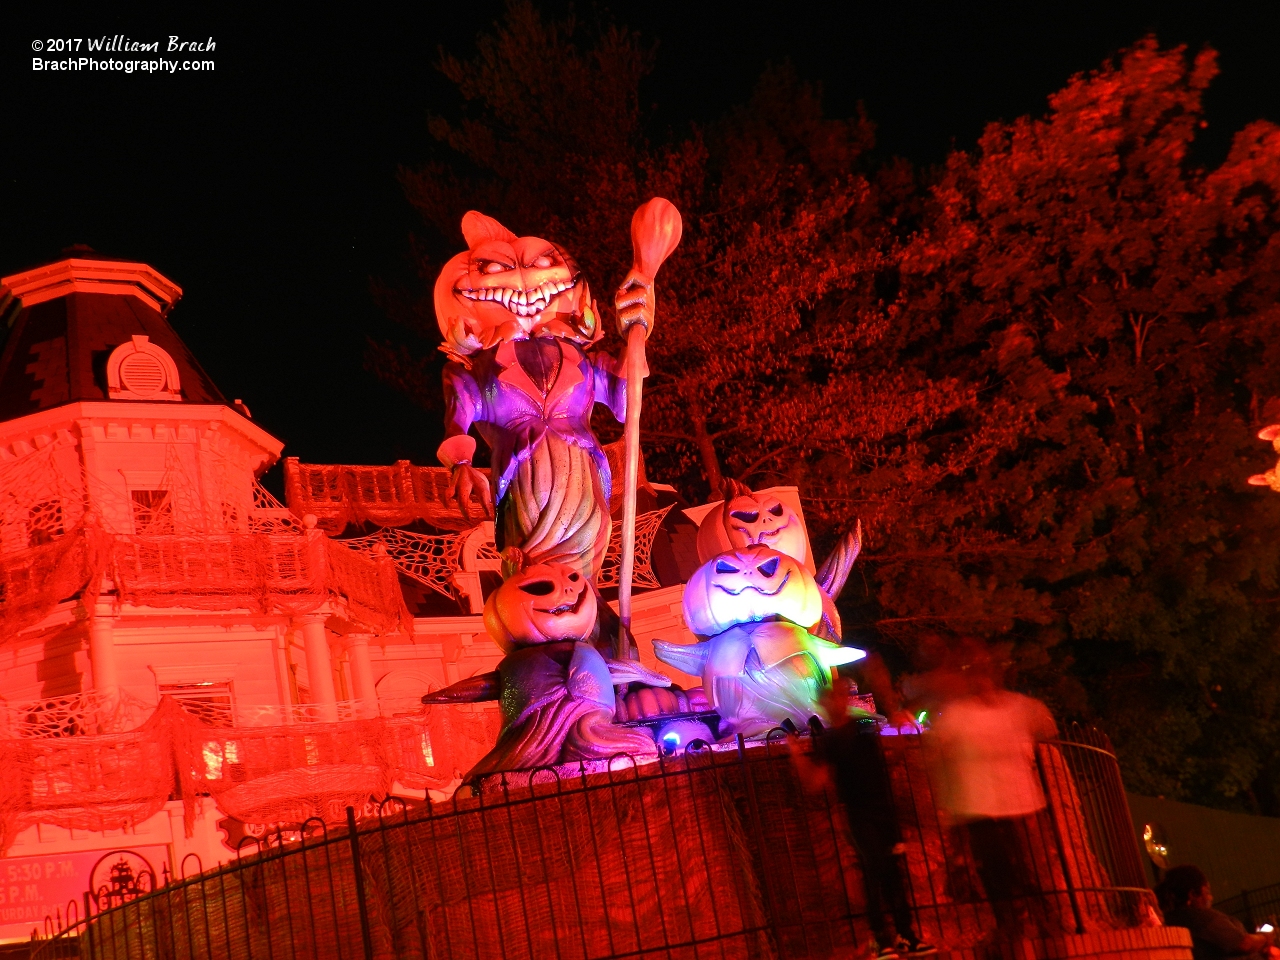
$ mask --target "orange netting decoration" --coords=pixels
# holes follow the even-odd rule
[[[61,601],[75,597],[89,586],[98,584],[110,561],[112,538],[94,523],[86,523],[67,534],[6,556],[0,562],[0,638],[9,639],[48,616]]]
[[[305,614],[334,599],[345,603],[349,619],[381,634],[410,629],[411,616],[405,607],[395,568],[388,557],[362,556],[317,534],[245,534],[113,536],[91,521],[51,541],[0,558],[0,636],[7,640],[46,617],[60,603],[89,589],[95,594],[104,574],[113,580],[119,601],[142,606],[220,610],[247,609],[264,613]]]
[[[387,558],[363,557],[315,532],[307,536],[260,534],[227,534],[195,537],[173,536],[118,537],[113,545],[111,571],[120,600],[143,606],[225,610],[236,608],[292,614],[309,613],[332,598],[346,601],[351,619],[378,633],[391,633],[411,623],[392,564]]]
[[[37,823],[91,831],[115,830],[140,823],[158,812],[175,793],[185,799],[184,819],[189,832],[194,820],[195,791],[191,787],[190,766],[178,758],[186,752],[186,714],[176,702],[165,697],[150,718],[134,731],[88,736],[0,739],[0,767],[5,774],[0,780],[0,849],[7,848],[19,831]]]
[[[137,717],[136,704],[92,704],[88,714],[68,708],[9,722],[8,737],[0,742],[0,852],[9,846],[17,833],[36,822],[98,832],[139,824],[173,799],[181,797],[189,836],[200,797],[210,796],[221,812],[247,822],[295,824],[312,817],[340,823],[348,807],[388,795],[396,784],[413,791],[451,788],[497,737],[497,713],[438,708],[409,715],[333,722],[299,722],[257,727],[211,726],[172,698],[165,698],[134,730],[103,732],[125,716]],[[86,723],[83,714],[109,723]]]
[[[184,727],[190,745],[187,752],[197,789],[212,796],[220,811],[246,822],[295,824],[314,817],[333,823],[344,821],[347,806],[360,806],[373,797],[387,797],[396,783],[413,790],[440,789],[454,785],[473,761],[496,737],[496,725],[488,714],[458,715],[457,711],[438,710],[413,716],[237,729],[207,727],[194,720]]]

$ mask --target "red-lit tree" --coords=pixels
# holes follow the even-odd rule
[[[1048,117],[989,126],[974,154],[954,153],[932,191],[922,228],[904,247],[901,263],[903,317],[923,370],[960,376],[976,390],[980,402],[930,442],[934,458],[988,430],[990,458],[928,494],[891,532],[876,571],[877,596],[885,611],[967,615],[1026,640],[1024,656],[1044,667],[1072,665],[1074,682],[1055,685],[1061,703],[1073,712],[1099,714],[1124,749],[1133,786],[1154,793],[1224,799],[1252,790],[1259,804],[1280,813],[1269,798],[1280,734],[1280,686],[1269,661],[1279,621],[1275,604],[1280,503],[1244,486],[1261,449],[1254,437],[1261,406],[1277,389],[1280,130],[1260,122],[1239,133],[1228,159],[1214,171],[1196,169],[1186,155],[1202,116],[1201,95],[1216,71],[1213,52],[1161,51],[1148,39],[1096,73],[1075,78],[1051,99]]]
[[[890,317],[875,301],[873,279],[884,260],[867,182],[854,168],[873,138],[869,122],[824,119],[817,91],[784,67],[766,72],[749,104],[704,130],[656,146],[644,139],[637,90],[651,58],[637,36],[614,27],[586,37],[572,22],[549,24],[526,2],[513,2],[493,34],[480,38],[476,55],[467,62],[446,56],[441,65],[465,102],[461,119],[434,119],[432,129],[450,155],[404,177],[409,198],[444,237],[453,238],[463,211],[481,207],[514,227],[554,238],[574,254],[603,304],[631,264],[627,225],[636,206],[652,195],[668,196],[682,211],[686,228],[679,252],[664,268],[659,290],[660,318],[648,348],[653,376],[647,381],[643,439],[651,471],[699,497],[718,490],[724,473],[750,483],[799,481],[821,453],[876,446],[887,435],[920,430],[952,401],[949,388],[932,397],[928,383],[896,370],[885,350]],[[403,353],[384,348],[374,365],[392,380],[421,394],[431,369],[416,367]],[[440,261],[427,259],[422,273],[429,278]],[[600,422],[603,436],[617,426]]]
[[[662,274],[643,429],[650,472],[701,498],[726,474],[751,483],[796,482],[804,488],[811,528],[822,539],[863,518],[867,549],[844,599],[847,634],[917,653],[926,634],[961,632],[1013,640],[1024,679],[1051,698],[1061,714],[1100,721],[1120,743],[1133,788],[1225,804],[1247,795],[1256,807],[1280,814],[1272,786],[1280,775],[1280,689],[1269,661],[1280,620],[1276,610],[1280,501],[1243,483],[1267,461],[1253,435],[1278,384],[1280,132],[1266,123],[1247,127],[1217,170],[1199,170],[1187,159],[1215,58],[1142,43],[1096,73],[1071,79],[1042,118],[991,125],[974,151],[957,151],[929,178],[898,162],[869,175],[870,124],[823,118],[817,92],[783,69],[765,74],[750,104],[694,134],[655,144],[646,139],[637,90],[652,57],[637,35],[610,26],[594,33],[543,20],[529,4],[515,1],[472,58],[441,60],[463,99],[459,117],[431,124],[444,149],[438,162],[403,175],[408,195],[441,238],[421,267],[428,283],[458,244],[457,223],[467,208],[485,209],[513,227],[557,239],[576,255],[603,304],[630,264],[627,224],[635,206],[655,193],[672,199],[685,214],[685,240]],[[429,402],[437,392],[432,364],[386,347],[370,356],[380,373]],[[429,309],[413,322],[434,335]]]

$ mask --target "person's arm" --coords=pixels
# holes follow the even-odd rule
[[[1246,955],[1259,953],[1271,946],[1271,937],[1265,934],[1247,934],[1239,922],[1217,910],[1209,909],[1201,913],[1191,930],[1194,938],[1229,955]]]

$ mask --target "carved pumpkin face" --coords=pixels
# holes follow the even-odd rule
[[[690,578],[683,595],[683,610],[686,623],[694,633],[703,636],[713,636],[734,625],[780,617],[807,628],[817,623],[823,612],[822,595],[813,577],[799,560],[762,545],[749,545],[740,549],[725,552],[703,564]]]
[[[494,219],[472,211],[463,218],[462,229],[470,249],[450,259],[435,282],[434,301],[438,324],[449,351],[464,356],[505,341],[540,336],[555,336],[589,343],[603,335],[598,318],[591,305],[589,292],[572,257],[551,242],[535,237],[517,237]]]
[[[507,654],[520,647],[569,639],[581,640],[589,636],[595,625],[597,610],[595,595],[578,569],[569,565],[554,562],[532,565],[514,574],[492,593],[485,605],[484,620],[487,632]]]
[[[803,524],[793,508],[772,494],[747,493],[735,497],[711,510],[699,526],[697,545],[700,560],[704,562],[728,548],[738,548],[753,544],[765,545],[805,563],[808,559],[808,546]]]

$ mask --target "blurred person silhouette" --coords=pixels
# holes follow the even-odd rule
[[[819,706],[831,724],[826,730],[816,718],[809,723],[812,731],[812,757],[803,752],[795,727],[787,724],[792,759],[805,790],[818,792],[831,782],[843,806],[861,867],[868,918],[878,950],[870,955],[881,959],[931,957],[938,949],[920,940],[916,933],[903,874],[903,845],[876,716],[852,707],[853,684],[842,675],[820,697]],[[881,706],[896,720],[909,723],[910,718],[891,706],[897,701],[887,671],[874,655],[862,667]]]
[[[1044,849],[1043,838],[1053,835],[1037,767],[1036,744],[1057,737],[1057,727],[1047,707],[1039,700],[1003,689],[1004,669],[1008,664],[978,640],[966,640],[954,646],[952,661],[921,685],[932,690],[938,710],[926,738],[935,774],[935,790],[940,808],[950,821],[967,832],[977,872],[995,914],[998,939],[1023,936],[1022,911],[1028,913],[1039,933],[1048,935],[1059,932],[1039,879],[1046,857],[1033,852],[1033,838],[1040,838],[1034,846]]]
[[[1192,935],[1194,960],[1219,960],[1223,958],[1280,958],[1280,950],[1275,945],[1274,934],[1249,934],[1238,920],[1212,908],[1213,896],[1206,875],[1195,865],[1182,865],[1170,869],[1155,890],[1165,917],[1166,925],[1187,927]]]

